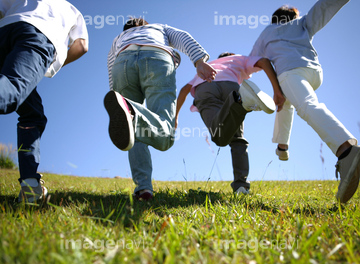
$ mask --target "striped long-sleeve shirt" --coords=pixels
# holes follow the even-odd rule
[[[127,47],[132,44],[157,47],[166,51],[173,57],[176,69],[179,65],[181,60],[179,54],[173,49],[176,49],[188,56],[193,63],[202,58],[206,61],[209,59],[209,55],[204,49],[190,34],[185,31],[174,28],[167,25],[159,24],[151,24],[143,26],[131,28],[123,32],[114,39],[112,46],[108,54],[107,62],[109,77],[109,84],[111,90],[113,85],[112,80],[112,73],[111,71],[116,58],[119,53]]]

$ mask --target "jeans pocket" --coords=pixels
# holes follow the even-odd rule
[[[111,74],[112,74],[113,84],[114,90],[117,90],[115,91],[120,92],[128,86],[129,86],[128,73],[127,75],[128,67],[128,60],[124,59],[125,60],[116,60],[113,66]]]

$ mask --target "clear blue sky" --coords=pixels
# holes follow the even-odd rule
[[[152,1],[75,1],[71,1],[87,19],[90,39],[90,50],[83,58],[65,67],[52,79],[44,78],[37,88],[42,97],[48,121],[41,143],[41,163],[39,169],[46,176],[46,172],[83,176],[112,177],[116,176],[131,177],[127,154],[117,149],[111,142],[108,135],[108,117],[103,105],[103,97],[109,89],[106,62],[107,55],[114,37],[122,32],[123,18],[130,16],[144,16],[148,22],[167,24],[188,31],[207,51],[213,60],[222,52],[227,51],[248,55],[255,41],[268,22],[267,18],[284,3],[297,6],[303,16],[316,1],[304,0],[285,1],[281,0],[266,1],[262,0],[244,1],[166,1],[162,0]],[[360,2],[353,0],[344,7],[327,26],[315,35],[314,44],[324,71],[324,83],[317,91],[318,96],[355,137],[359,138],[360,89],[358,68],[356,62],[360,60],[359,45],[359,32],[356,27]],[[322,142],[315,132],[299,117],[295,116],[290,148],[290,160],[286,162],[279,161],[275,153],[276,145],[271,142],[275,114],[268,115],[263,112],[253,112],[248,114],[245,123],[245,136],[249,143],[250,171],[249,180],[277,180],[334,179],[336,158]],[[217,157],[218,147],[213,143],[209,146],[206,141],[206,129],[198,113],[190,113],[189,108],[193,99],[189,97],[185,103],[180,114],[178,136],[174,146],[170,150],[163,152],[152,149],[153,169],[153,180],[208,180],[206,179],[231,181],[233,177],[229,147],[222,147]],[[0,142],[16,146],[16,132],[17,114],[0,116],[1,131]],[[177,92],[195,75],[195,69],[186,55],[182,54],[182,63],[177,71]],[[264,73],[254,73],[252,80],[266,92],[272,95],[272,88]],[[236,20],[227,22],[219,16],[234,16]]]

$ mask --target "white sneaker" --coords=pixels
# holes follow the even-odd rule
[[[275,104],[272,98],[264,92],[260,90],[256,84],[248,80],[244,80],[241,85],[239,91],[242,103],[242,107],[243,106],[245,110],[250,111],[261,111],[261,110],[269,114],[270,114],[274,112],[276,108]]]
[[[36,187],[32,187],[28,185],[24,186],[22,186],[18,197],[18,202],[22,203],[20,202],[24,201],[30,203],[34,203],[42,199],[45,199],[47,196],[48,192],[46,188],[47,187],[42,186],[45,182],[42,180],[40,180],[40,181]]]
[[[249,189],[247,189],[244,187],[239,187],[235,192],[235,194],[244,194],[245,195],[250,194],[250,193]]]

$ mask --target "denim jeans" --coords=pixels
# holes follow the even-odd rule
[[[35,178],[40,179],[41,176],[37,173],[40,157],[40,138],[45,128],[47,120],[45,116],[41,99],[36,90],[37,85],[43,77],[53,58],[55,49],[52,43],[39,31],[33,26],[24,22],[17,22],[0,28],[0,114],[7,114],[15,111],[19,114],[18,123],[17,136],[19,169],[20,173],[20,183],[23,179],[30,178]]]
[[[283,73],[278,76],[278,79],[283,92],[287,99],[282,110],[276,114],[273,138],[274,143],[286,144],[289,145],[293,119],[293,109],[295,108],[299,116],[310,125],[331,150],[335,154],[341,144],[348,141],[352,144],[357,144],[357,140],[332,113],[327,108],[325,104],[319,102],[315,90],[322,84],[322,72],[313,69],[301,67]]]
[[[129,150],[129,160],[133,179],[136,185],[135,192],[145,189],[153,190],[151,180],[152,168],[151,155],[148,147],[149,145],[159,150],[164,151],[170,148],[174,143],[174,130],[176,106],[176,92],[175,69],[174,63],[171,55],[162,50],[157,51],[151,50],[138,50],[122,51],[115,61],[112,71],[113,86],[115,90],[125,97],[132,106],[135,112],[134,124],[135,132],[135,143],[133,148]]]
[[[195,94],[194,104],[198,109],[202,119],[209,130],[212,140],[216,145],[221,146],[229,145],[231,150],[234,179],[234,181],[230,184],[234,191],[241,187],[250,188],[250,184],[247,180],[249,172],[248,143],[243,135],[244,127],[243,122],[247,113],[249,113],[234,99],[239,97],[238,91],[240,87],[238,83],[227,81],[216,81],[209,83],[205,82],[196,87]]]

